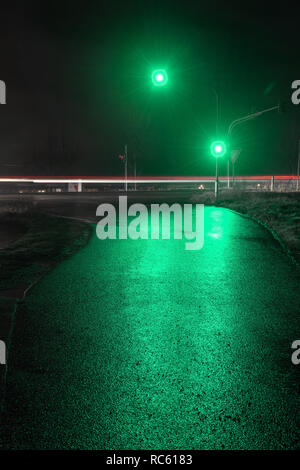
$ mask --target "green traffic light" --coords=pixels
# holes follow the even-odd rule
[[[215,157],[221,157],[225,155],[227,150],[226,148],[226,144],[222,141],[215,141],[211,144],[210,151],[211,149],[211,154]]]
[[[154,86],[165,86],[168,80],[167,72],[163,69],[156,69],[158,70],[154,70],[152,74],[152,81]]]

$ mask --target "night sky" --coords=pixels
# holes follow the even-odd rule
[[[87,1],[13,2],[1,5],[0,56],[0,79],[7,83],[7,104],[0,106],[0,173],[4,175],[122,175],[124,170],[117,154],[122,153],[124,144],[128,144],[129,171],[132,175],[132,161],[137,160],[137,175],[213,175],[215,162],[209,151],[210,142],[216,137],[216,99],[212,88],[217,89],[220,95],[219,138],[225,137],[230,121],[246,114],[278,104],[279,100],[286,103],[286,112],[274,112],[242,126],[233,134],[232,147],[242,147],[242,152],[236,165],[236,174],[295,174],[297,170],[297,150],[300,137],[300,107],[291,103],[291,82],[300,78],[299,39],[298,27],[300,12],[291,2],[262,6],[261,2],[205,1],[127,1],[93,2]],[[151,70],[162,67],[168,71],[169,81],[165,88],[152,87]],[[220,172],[226,173],[225,159]]]

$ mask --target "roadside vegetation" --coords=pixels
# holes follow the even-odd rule
[[[14,223],[24,225],[24,233],[19,239],[7,247],[0,250],[0,296],[3,289],[18,288],[22,288],[30,284],[43,274],[47,272],[57,263],[65,259],[86,244],[89,238],[91,231],[91,226],[83,222],[70,219],[52,216],[34,211],[17,212],[1,213],[0,220],[1,225]]]
[[[59,262],[65,259],[82,247],[88,242],[92,230],[90,225],[79,221],[49,215],[37,212],[32,205],[24,204],[16,204],[9,207],[1,206],[0,221],[0,226],[2,230],[9,226],[18,226],[20,231],[20,238],[0,250],[0,339],[6,343],[8,353],[12,333],[17,302],[22,300],[26,290],[48,272]],[[7,367],[1,366],[0,371],[0,414],[3,404],[3,400]]]

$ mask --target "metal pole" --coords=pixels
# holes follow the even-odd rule
[[[218,139],[219,125],[219,95],[216,89],[214,88],[213,88],[216,98],[216,136]],[[217,202],[218,198],[218,157],[214,157],[216,158],[216,171],[215,190],[215,199]]]
[[[217,100],[217,114],[216,127],[216,131],[218,137],[219,127],[219,96],[218,92],[216,92]]]
[[[296,189],[298,192],[299,188],[299,178],[300,162],[300,139],[299,141],[298,154],[298,158],[297,173],[297,178]]]
[[[134,185],[134,189],[136,192],[136,154],[134,157],[134,174],[135,180]]]
[[[216,157],[216,173],[215,188],[215,198],[217,202],[218,199],[218,157]]]
[[[125,191],[127,191],[127,143],[125,146]]]
[[[216,99],[216,135],[218,138],[219,124],[219,108],[220,108],[219,104],[220,98],[219,99],[219,94],[216,89],[217,88],[211,87],[211,89],[215,95]]]
[[[280,104],[276,106],[272,107],[258,112],[247,115],[241,118],[239,118],[231,122],[229,126],[227,134],[228,136],[229,142],[231,138],[231,134],[233,130],[236,126],[246,122],[249,120],[254,119],[259,116],[266,113],[280,108]],[[234,164],[232,161],[232,180],[234,186]]]
[[[227,188],[229,189],[230,187],[229,176],[230,178],[229,173],[229,159],[228,157],[227,164]]]

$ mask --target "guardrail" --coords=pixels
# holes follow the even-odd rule
[[[122,176],[47,176],[0,176],[0,182],[21,182],[44,183],[76,183],[80,182],[85,183],[124,183],[126,177]],[[139,176],[135,177],[131,176],[127,177],[127,181],[132,183],[137,182],[143,183],[150,182],[196,182],[215,181],[215,176]],[[299,178],[295,175],[257,175],[253,176],[235,176],[233,181],[243,181],[247,180],[251,181],[256,180],[296,180]],[[227,176],[219,176],[220,181],[221,180],[227,181]]]
[[[23,185],[33,184],[35,189],[37,185],[43,186],[47,185],[56,186],[58,190],[61,185],[68,185],[66,191],[79,192],[93,185],[119,185],[125,183],[143,186],[148,185],[166,184],[170,185],[177,184],[182,187],[183,184],[188,185],[192,185],[190,189],[209,189],[211,184],[215,184],[216,179],[215,176],[140,176],[136,177],[130,176],[126,178],[122,176],[23,176],[4,176],[0,178],[0,185],[9,183],[13,186],[19,187]],[[230,178],[231,186],[228,190],[237,189],[249,189],[274,191],[275,190],[281,191],[286,189],[288,191],[294,191],[299,189],[299,178],[295,175],[253,175],[249,176],[237,176]],[[219,182],[221,187],[228,183],[228,176],[219,176]]]

